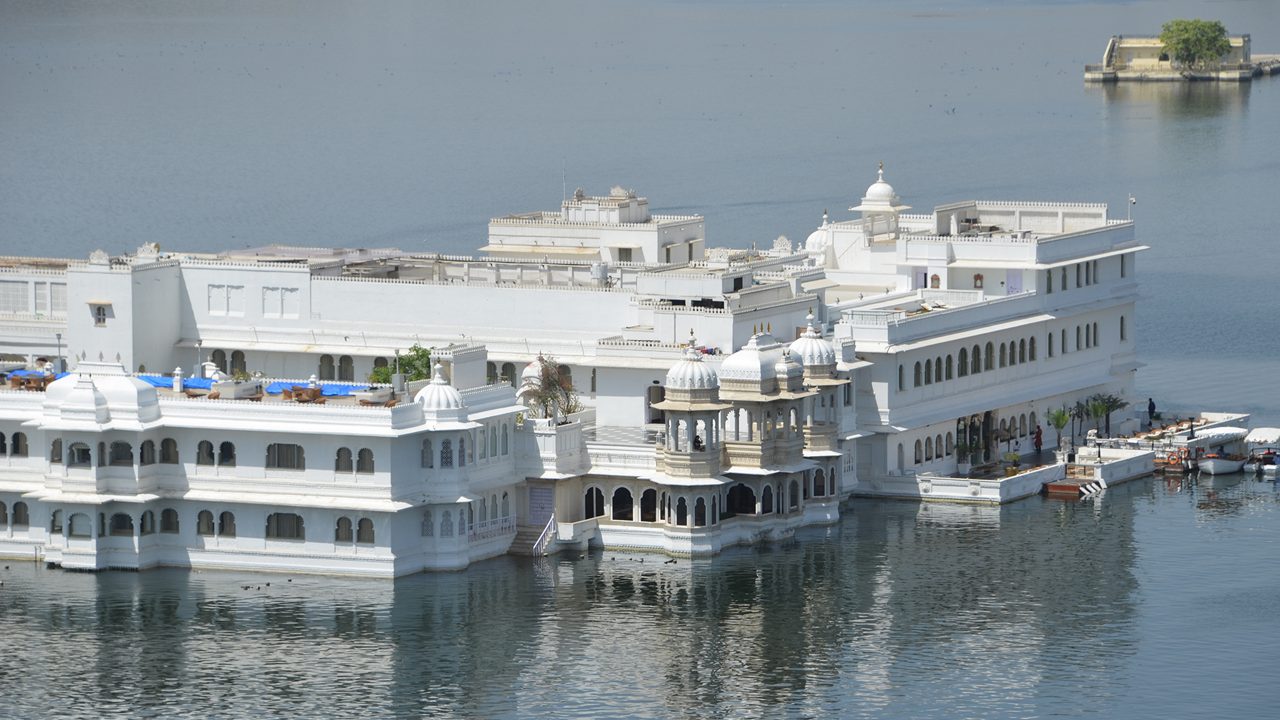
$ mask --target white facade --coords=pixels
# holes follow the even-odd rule
[[[14,364],[61,356],[76,372],[43,390],[1,390],[0,552],[85,568],[173,565],[287,569],[386,576],[458,567],[495,554],[599,545],[707,555],[728,545],[789,536],[797,526],[835,521],[840,502],[856,494],[897,494],[914,476],[956,474],[956,442],[973,440],[983,461],[997,453],[996,437],[1030,448],[1030,436],[1049,410],[1099,392],[1130,395],[1136,367],[1133,336],[1137,244],[1131,222],[1107,219],[1105,205],[960,201],[914,216],[881,174],[856,207],[861,219],[823,223],[799,250],[782,240],[766,251],[702,250],[702,219],[650,215],[645,199],[617,189],[604,199],[577,194],[556,213],[495,219],[484,259],[378,250],[269,247],[215,254],[165,253],[152,244],[116,259],[97,252],[86,262],[9,258],[0,268],[0,348]],[[389,402],[208,399],[148,386],[130,373],[202,375],[206,366],[307,383],[355,385],[417,343],[442,364],[430,384],[414,383]],[[518,403],[514,387],[538,356],[553,357],[583,405],[568,417],[539,418]],[[146,401],[106,402],[102,418],[87,382],[102,393],[133,388]],[[272,445],[302,448],[304,467],[283,469]],[[447,469],[439,456],[446,440],[455,459]],[[234,464],[220,462],[226,444]]]

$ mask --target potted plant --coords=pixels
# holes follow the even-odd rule
[[[955,450],[957,457],[957,472],[961,475],[967,476],[972,469],[971,456],[975,448],[968,443],[962,440],[955,445]]]
[[[1018,474],[1020,463],[1020,456],[1017,452],[1007,451],[1002,457],[1006,464],[1005,473],[1006,477]]]
[[[263,392],[263,386],[261,380],[255,378],[245,371],[240,369],[235,369],[230,378],[217,381],[212,384],[212,391],[216,391],[221,399],[241,399],[261,396]]]

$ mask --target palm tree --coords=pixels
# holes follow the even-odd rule
[[[1070,411],[1072,423],[1072,444],[1075,445],[1077,440],[1077,421],[1082,432],[1085,424],[1083,422],[1089,418],[1089,407],[1082,401],[1077,401]]]
[[[1061,449],[1061,435],[1062,431],[1071,420],[1072,416],[1064,405],[1062,408],[1049,411],[1047,418],[1049,424],[1055,429],[1057,441],[1057,446]]]
[[[1102,395],[1094,395],[1089,398],[1087,404],[1089,415],[1094,421],[1095,425],[1095,432],[1101,432],[1102,417],[1107,414],[1107,405],[1102,399]]]
[[[1130,404],[1125,400],[1118,396],[1110,394],[1099,394],[1094,396],[1091,400],[1096,400],[1102,409],[1105,420],[1105,433],[1108,438],[1111,434],[1110,423],[1110,417],[1112,413],[1127,408]]]

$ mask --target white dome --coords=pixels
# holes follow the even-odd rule
[[[719,383],[717,374],[711,366],[703,361],[702,353],[697,350],[696,339],[691,333],[685,356],[670,369],[666,376],[665,386],[670,389],[693,390],[718,388]]]
[[[909,206],[903,205],[900,198],[892,186],[884,180],[883,162],[878,170],[877,180],[868,187],[860,205],[850,208],[853,211],[880,213],[892,212],[897,213],[907,210]]]
[[[881,170],[879,175],[879,179],[868,187],[864,197],[864,201],[870,201],[891,202],[898,198],[893,187],[888,183],[883,180],[883,171]]]
[[[521,386],[531,382],[537,384],[541,382],[541,377],[542,373],[540,360],[535,360],[526,365],[521,374]]]
[[[111,418],[106,398],[98,389],[89,375],[73,375],[66,378],[72,380],[72,386],[61,398],[56,407],[45,407],[64,420],[90,422],[101,424],[109,422]]]
[[[446,382],[440,363],[436,363],[433,368],[432,378],[429,384],[422,388],[414,397],[414,402],[420,404],[427,411],[458,410],[462,409],[464,405],[460,392]]]
[[[768,333],[760,333],[752,336],[745,346],[731,355],[721,364],[719,374],[720,380],[739,380],[760,382],[766,378],[774,377],[776,364],[781,357],[782,345]]]
[[[791,355],[796,358],[806,368],[835,365],[836,361],[836,354],[833,345],[822,337],[815,329],[813,325],[814,316],[810,313],[807,317],[808,326],[802,336],[793,342],[789,347]]]

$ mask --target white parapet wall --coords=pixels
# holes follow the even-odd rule
[[[1077,468],[1092,468],[1094,481],[1102,481],[1109,485],[1114,485],[1151,474],[1155,471],[1155,452],[1150,450],[1133,450],[1129,449],[1088,447],[1080,450],[1073,465]]]
[[[860,496],[971,503],[1000,504],[1011,502],[1039,493],[1044,484],[1064,479],[1066,475],[1066,467],[1062,463],[1034,468],[1009,477],[985,479],[979,478],[949,477],[929,474],[886,476],[875,477],[862,481],[855,494]]]

